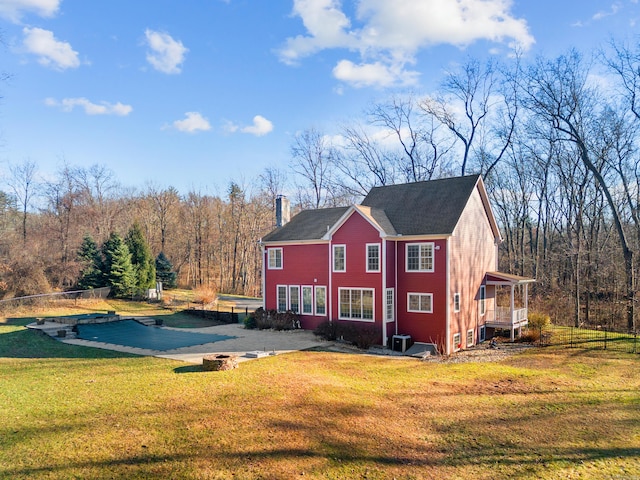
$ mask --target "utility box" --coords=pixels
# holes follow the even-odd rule
[[[392,340],[392,350],[404,353],[407,349],[411,347],[413,343],[410,335],[393,335]]]

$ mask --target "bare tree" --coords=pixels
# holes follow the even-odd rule
[[[37,173],[37,167],[36,163],[29,159],[25,159],[22,163],[10,166],[11,177],[9,180],[9,185],[19,206],[22,218],[22,233],[23,245],[26,245],[27,239],[27,220],[29,209],[31,208],[33,199],[36,194],[38,185],[36,177]]]
[[[491,109],[492,95],[494,91],[496,70],[494,63],[489,62],[483,67],[478,60],[471,59],[456,72],[449,72],[442,84],[442,93],[435,98],[427,97],[420,102],[420,106],[424,113],[431,116],[448,128],[463,145],[463,151],[461,163],[461,175],[465,175],[467,171],[467,165],[470,159],[471,151],[474,141]],[[463,114],[456,116],[454,102],[461,102]]]
[[[319,208],[329,203],[331,178],[332,172],[333,149],[327,137],[314,129],[308,129],[296,135],[291,149],[292,159],[292,169],[305,180],[306,185],[312,192],[310,203],[311,208]]]
[[[611,212],[621,247],[624,261],[626,300],[626,310],[627,325],[630,330],[634,330],[634,303],[635,299],[634,284],[633,252],[627,238],[619,208],[613,196],[612,187],[606,180],[598,156],[603,145],[595,143],[601,140],[595,120],[604,109],[605,101],[587,81],[589,69],[578,52],[572,51],[553,60],[539,59],[536,64],[529,68],[523,90],[526,94],[527,104],[531,111],[545,119],[558,132],[561,140],[575,144],[579,157],[584,165],[593,175],[604,194]]]

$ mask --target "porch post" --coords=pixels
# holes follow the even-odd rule
[[[510,333],[510,342],[514,342],[515,338],[514,317],[514,286],[515,285],[511,284],[510,305],[510,319],[511,324]]]
[[[527,320],[528,318],[528,283],[525,283],[524,286],[524,307],[526,310],[527,316]]]

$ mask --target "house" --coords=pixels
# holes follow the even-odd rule
[[[498,246],[502,239],[481,176],[475,175],[372,188],[360,205],[303,211],[289,220],[287,199],[279,198],[276,205],[279,226],[262,239],[263,257],[263,308],[281,311],[291,310],[300,314],[302,328],[311,329],[326,321],[376,325],[380,332],[380,341],[384,346],[395,336],[410,336],[412,341],[433,344],[446,353],[469,347],[485,340],[490,332],[497,328],[509,329],[513,340],[516,331],[527,324],[527,286],[535,280],[498,272]],[[498,307],[496,303],[497,291],[505,289],[507,305]]]

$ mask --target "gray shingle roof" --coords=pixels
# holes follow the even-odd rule
[[[318,240],[322,238],[327,232],[327,227],[332,227],[350,207],[338,207],[313,210],[304,210],[293,217],[288,223],[281,227],[272,231],[263,238],[264,242],[273,241]]]
[[[443,235],[452,233],[469,198],[478,180],[478,175],[456,177],[427,181],[379,187],[374,187],[364,199],[362,205],[369,206],[375,209],[383,209],[386,215],[398,234],[407,235]]]
[[[411,183],[378,187],[374,187],[365,198],[360,206],[356,206],[359,212],[374,222],[388,235],[446,235],[452,233],[478,180],[478,175],[458,177]],[[333,227],[350,207],[304,210],[292,218],[290,222],[266,235],[262,240],[266,242],[315,240],[321,239],[327,232],[327,227]]]

